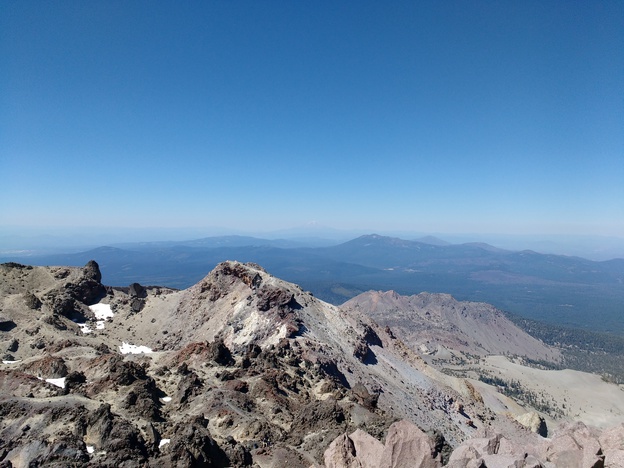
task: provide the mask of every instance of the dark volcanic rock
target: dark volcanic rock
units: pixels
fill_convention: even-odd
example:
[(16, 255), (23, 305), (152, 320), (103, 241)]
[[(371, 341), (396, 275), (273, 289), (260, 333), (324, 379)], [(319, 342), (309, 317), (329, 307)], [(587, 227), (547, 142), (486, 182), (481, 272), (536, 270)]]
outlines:
[(212, 437), (207, 427), (207, 420), (200, 416), (198, 416), (186, 421), (176, 424), (172, 431), (171, 441), (164, 450), (165, 454), (159, 459), (161, 466), (194, 467), (218, 467), (229, 466), (227, 455), (218, 445)]
[(308, 433), (314, 430), (315, 427), (322, 427), (326, 430), (336, 435), (344, 431), (346, 427), (345, 415), (343, 410), (332, 397), (325, 400), (309, 402), (303, 406), (295, 413), (291, 431), (288, 438), (298, 445)]
[(52, 315), (61, 315), (73, 321), (83, 322), (86, 321), (85, 311), (76, 298), (72, 296), (73, 292), (69, 290), (74, 286), (69, 285), (68, 287), (57, 290), (51, 291), (44, 296), (44, 300), (52, 310)]
[(97, 283), (101, 283), (102, 276), (100, 271), (99, 266), (94, 260), (90, 260), (83, 269), (85, 279), (91, 280)]
[(261, 311), (267, 311), (272, 308), (287, 309), (291, 310), (299, 308), (301, 307), (296, 301), (293, 294), (280, 288), (277, 288), (268, 286), (264, 286), (257, 292), (258, 300), (258, 309)]
[(136, 313), (141, 311), (145, 305), (145, 301), (143, 299), (137, 298), (133, 298), (130, 304), (132, 312)]
[(122, 356), (116, 355), (112, 355), (109, 362), (110, 370), (109, 379), (116, 384), (124, 386), (130, 385), (137, 380), (145, 380), (148, 378), (143, 367), (134, 362), (124, 360)]
[(147, 454), (145, 442), (137, 429), (127, 421), (122, 419), (111, 412), (110, 404), (103, 404), (95, 411), (90, 414), (86, 422), (87, 427), (85, 437), (85, 443), (92, 445), (98, 450), (105, 450), (107, 453), (107, 465), (112, 466), (119, 465), (124, 466), (123, 461), (132, 461), (137, 464), (135, 466), (140, 465), (146, 462)]
[[(98, 264), (94, 261), (89, 261), (82, 271), (82, 275), (77, 281), (73, 282), (67, 283), (61, 288), (48, 294), (48, 298), (52, 303), (52, 308), (59, 313), (73, 320), (76, 314), (82, 315), (81, 308), (75, 301), (88, 305), (96, 303), (102, 298), (106, 296), (106, 289), (101, 283), (101, 275)], [(84, 316), (79, 317), (84, 320)]]
[(9, 344), (6, 349), (6, 351), (11, 352), (15, 352), (18, 350), (19, 346), (19, 342), (17, 339), (13, 339)]
[(355, 357), (363, 363), (366, 364), (373, 364), (377, 363), (376, 356), (367, 343), (364, 339), (360, 339), (356, 344), (354, 348), (353, 355)]
[(54, 312), (50, 314), (45, 314), (42, 320), (52, 326), (58, 330), (67, 330), (67, 325), (62, 317)]
[(232, 366), (235, 362), (229, 349), (225, 344), (222, 339), (213, 342), (208, 345), (208, 358), (212, 360), (218, 364), (226, 366)]
[(190, 398), (199, 394), (203, 388), (203, 383), (196, 373), (190, 370), (186, 369), (178, 384), (176, 391), (173, 397), (174, 400), (181, 404), (186, 403)]
[(383, 347), (382, 341), (374, 329), (370, 325), (366, 324), (361, 324), (364, 330), (363, 339), (368, 345), (373, 345)]
[(155, 384), (153, 378), (147, 378), (149, 379), (136, 381), (122, 403), (122, 407), (139, 416), (149, 421), (162, 421), (162, 416), (160, 410), (160, 406), (159, 397), (160, 393)]
[(47, 355), (41, 359), (35, 361), (24, 367), (24, 370), (37, 376), (43, 378), (58, 378), (68, 376), (68, 369), (63, 359), (57, 356), (51, 356)]
[(65, 379), (65, 389), (67, 393), (80, 393), (79, 389), (80, 389), (82, 385), (86, 382), (86, 378), (84, 373), (77, 371), (73, 371), (68, 374)]
[(140, 298), (142, 299), (147, 297), (147, 291), (143, 286), (136, 282), (129, 285), (128, 293), (131, 297)]
[(7, 332), (15, 328), (16, 326), (15, 322), (1, 315), (0, 316), (0, 331)]

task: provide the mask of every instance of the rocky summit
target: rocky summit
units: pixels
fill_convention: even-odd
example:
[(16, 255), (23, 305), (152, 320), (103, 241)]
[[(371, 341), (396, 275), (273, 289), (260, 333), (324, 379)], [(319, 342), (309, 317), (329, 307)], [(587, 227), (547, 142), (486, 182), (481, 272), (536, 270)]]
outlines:
[(300, 467), (510, 467), (616, 467), (624, 461), (624, 425), (599, 430), (580, 423), (567, 423), (544, 438), (543, 418), (534, 413), (520, 419), (491, 406), (488, 394), (470, 380), (441, 373), (420, 357), (419, 349), (387, 326), (379, 326), (361, 306), (340, 308), (324, 303), (296, 286), (274, 277), (257, 265), (225, 261), (193, 287), (182, 291), (134, 283), (126, 287), (104, 286), (97, 263), (91, 261), (83, 268), (26, 266), (13, 263), (0, 265), (0, 467), (58, 466), (175, 467), (215, 466)]

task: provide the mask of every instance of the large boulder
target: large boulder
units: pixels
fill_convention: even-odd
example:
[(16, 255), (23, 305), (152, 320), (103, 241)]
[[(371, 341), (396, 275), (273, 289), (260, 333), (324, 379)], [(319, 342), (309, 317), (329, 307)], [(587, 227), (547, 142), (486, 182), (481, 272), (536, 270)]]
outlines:
[(599, 438), (599, 441), (605, 456), (605, 468), (615, 468), (624, 466), (624, 424), (620, 424), (604, 431)]
[(431, 438), (412, 423), (403, 419), (391, 425), (388, 432), (384, 449), (379, 467), (382, 468), (438, 468), (442, 466), (440, 453), (438, 453)]
[(598, 439), (599, 435), (597, 431), (588, 427), (581, 422), (575, 422), (573, 423), (563, 423), (557, 430), (551, 439), (542, 445), (540, 455), (543, 460), (554, 463), (558, 467), (560, 466), (568, 468), (601, 468), (605, 466), (605, 457)]
[(543, 437), (547, 437), (548, 433), (546, 423), (544, 418), (539, 415), (535, 412), (529, 412), (516, 417), (515, 416), (516, 421), (533, 432), (538, 434)]
[(361, 468), (362, 466), (357, 457), (356, 450), (353, 442), (346, 433), (333, 440), (324, 453), (324, 462), (326, 468)]
[(384, 449), (384, 445), (372, 436), (358, 428), (357, 430), (349, 435), (349, 437), (352, 441), (356, 454), (360, 461), (362, 468), (376, 468), (380, 466)]

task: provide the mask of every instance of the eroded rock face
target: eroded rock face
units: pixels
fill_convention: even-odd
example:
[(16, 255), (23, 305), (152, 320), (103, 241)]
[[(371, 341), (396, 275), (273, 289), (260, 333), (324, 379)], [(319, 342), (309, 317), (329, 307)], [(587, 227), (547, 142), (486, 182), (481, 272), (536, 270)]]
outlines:
[(213, 342), (208, 344), (208, 358), (213, 360), (218, 364), (226, 366), (232, 366), (235, 362), (230, 351), (223, 341), (222, 339)]
[(411, 422), (403, 420), (393, 424), (389, 429), (381, 459), (380, 468), (397, 468), (401, 467), (426, 468), (438, 468), (442, 466), (441, 460), (441, 456), (436, 450), (434, 443), (427, 435)]

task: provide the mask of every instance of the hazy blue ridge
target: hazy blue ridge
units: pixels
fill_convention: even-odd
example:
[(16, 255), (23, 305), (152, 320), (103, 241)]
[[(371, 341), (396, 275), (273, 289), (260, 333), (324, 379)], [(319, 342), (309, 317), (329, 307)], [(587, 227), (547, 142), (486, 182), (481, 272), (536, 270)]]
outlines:
[(105, 284), (124, 286), (134, 282), (143, 284), (185, 288), (196, 283), (221, 261), (230, 260), (258, 263), (274, 275), (300, 285), (325, 301), (339, 304), (366, 290), (395, 290), (402, 294), (416, 294), (423, 291), (449, 293), (461, 300), (482, 301), (523, 317), (587, 329), (624, 333), (624, 260), (620, 259), (598, 262), (576, 257), (505, 250), (479, 243), (439, 245), (375, 235), (367, 235), (330, 247), (296, 247), (286, 241), (273, 241), (241, 236), (225, 236), (180, 242), (128, 243), (127, 248), (104, 247), (77, 253), (41, 256), (0, 258), (4, 261), (14, 261), (38, 265), (85, 265), (91, 258), (99, 262)]

